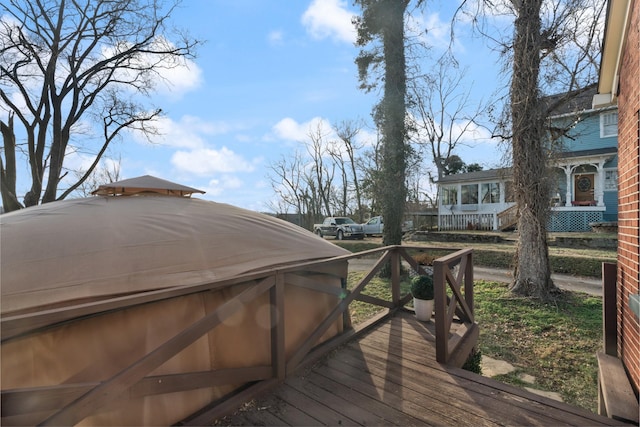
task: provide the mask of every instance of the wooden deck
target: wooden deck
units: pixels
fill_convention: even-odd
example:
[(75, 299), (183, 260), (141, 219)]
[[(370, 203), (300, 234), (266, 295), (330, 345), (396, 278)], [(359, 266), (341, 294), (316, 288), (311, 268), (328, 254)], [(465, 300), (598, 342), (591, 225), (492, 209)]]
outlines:
[(434, 323), (420, 323), (411, 313), (399, 312), (394, 317), (349, 342), (320, 360), (312, 367), (304, 369), (229, 416), (215, 421), (216, 425), (310, 426), (315, 425), (451, 425), (461, 426), (526, 425), (573, 425), (580, 426), (621, 424), (585, 410), (530, 393), (524, 390), (456, 368), (450, 368), (436, 362)]

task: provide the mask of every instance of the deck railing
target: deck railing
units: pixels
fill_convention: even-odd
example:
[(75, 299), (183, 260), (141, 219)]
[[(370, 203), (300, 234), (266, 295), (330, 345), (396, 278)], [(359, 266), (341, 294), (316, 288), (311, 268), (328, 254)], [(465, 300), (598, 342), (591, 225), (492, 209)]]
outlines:
[[(452, 249), (400, 246), (390, 246), (334, 258), (271, 269), (230, 279), (188, 286), (182, 286), (36, 313), (1, 318), (2, 342), (60, 324), (81, 319), (85, 316), (111, 312), (153, 302), (200, 292), (245, 285), (245, 290), (203, 317), (117, 374), (102, 382), (54, 385), (2, 391), (2, 423), (20, 419), (43, 425), (74, 425), (106, 405), (123, 398), (138, 397), (203, 388), (226, 384), (246, 383), (248, 387), (228, 398), (215, 403), (182, 422), (186, 425), (201, 425), (219, 417), (266, 389), (280, 382), (297, 369), (316, 360), (359, 333), (392, 316), (398, 310), (411, 310), (405, 306), (411, 299), (411, 293), (401, 293), (401, 270), (407, 265), (419, 274), (426, 273), (410, 253)], [(265, 293), (269, 294), (271, 310), (271, 365), (151, 376), (151, 372), (232, 316), (243, 306)], [(473, 297), (473, 262), (471, 249), (463, 249), (433, 261), (435, 301), (436, 356), (439, 363), (461, 366), (477, 342), (478, 327), (474, 320)], [(336, 296), (337, 304), (287, 359), (285, 353), (284, 283)], [(364, 276), (351, 290), (325, 286), (316, 276), (308, 276), (309, 272), (328, 272), (336, 265), (353, 259), (378, 257)], [(389, 266), (391, 270), (391, 298), (387, 300), (367, 295), (363, 291), (380, 270)], [(352, 326), (349, 321), (349, 305), (356, 300), (380, 306), (382, 312), (360, 325)], [(340, 319), (345, 327), (341, 334), (319, 345), (317, 340)], [(44, 419), (30, 419), (28, 414), (47, 414)], [(453, 322), (459, 326), (452, 332)]]

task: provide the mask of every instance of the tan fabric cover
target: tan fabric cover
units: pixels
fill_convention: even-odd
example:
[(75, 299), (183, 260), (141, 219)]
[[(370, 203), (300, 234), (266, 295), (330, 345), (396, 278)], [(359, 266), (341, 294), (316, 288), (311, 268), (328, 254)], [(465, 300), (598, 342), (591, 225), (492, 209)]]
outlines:
[[(35, 311), (52, 304), (64, 305), (88, 297), (104, 297), (227, 277), (270, 266), (345, 254), (343, 250), (293, 225), (262, 215), (225, 205), (194, 199), (152, 196), (136, 197), (99, 197), (54, 203), (1, 216), (2, 231), (2, 315), (17, 310)], [(2, 343), (0, 372), (3, 390), (107, 380), (243, 290), (243, 286), (203, 292), (87, 318)], [(155, 375), (270, 364), (269, 297), (266, 293), (150, 374)], [(81, 425), (168, 425), (178, 422), (241, 384), (176, 393), (118, 400), (82, 421)], [(337, 303), (335, 297), (285, 284), (285, 344), (287, 356), (291, 355)], [(37, 413), (13, 418), (2, 418), (2, 424), (35, 425), (51, 414)], [(328, 287), (340, 287), (339, 271), (334, 275), (314, 275)], [(319, 341), (323, 341), (340, 332), (342, 323), (336, 322)]]
[(165, 196), (111, 197), (107, 196), (56, 202), (0, 215), (1, 261), (1, 310), (4, 315), (11, 312), (88, 298), (103, 297), (228, 278), (247, 272), (273, 266), (342, 255), (348, 252), (315, 236), (307, 230), (278, 219), (227, 205), (190, 198)]

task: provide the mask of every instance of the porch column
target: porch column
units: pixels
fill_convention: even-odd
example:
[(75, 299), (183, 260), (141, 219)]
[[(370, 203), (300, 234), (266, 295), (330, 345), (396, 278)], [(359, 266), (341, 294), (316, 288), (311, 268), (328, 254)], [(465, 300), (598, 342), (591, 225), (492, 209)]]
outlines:
[(594, 197), (597, 203), (597, 206), (604, 206), (604, 186), (605, 182), (604, 163), (604, 159), (595, 165), (597, 169), (596, 181), (594, 184)]
[(566, 182), (565, 205), (565, 206), (570, 207), (572, 206), (571, 202), (573, 197), (572, 198), (571, 183), (571, 175), (576, 166), (567, 165), (565, 166), (561, 166), (565, 173)]

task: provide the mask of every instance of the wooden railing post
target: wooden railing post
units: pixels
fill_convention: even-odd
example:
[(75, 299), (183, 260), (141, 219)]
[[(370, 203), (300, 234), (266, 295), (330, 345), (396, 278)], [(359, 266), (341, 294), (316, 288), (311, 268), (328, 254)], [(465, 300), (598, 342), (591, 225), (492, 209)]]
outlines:
[(464, 283), (464, 297), (471, 314), (471, 323), (475, 322), (474, 309), (474, 295), (473, 291), (474, 287), (473, 280), (473, 251), (471, 251), (466, 255), (468, 258), (465, 266)]
[(447, 302), (445, 270), (445, 264), (436, 260), (433, 263), (434, 295), (435, 327), (436, 333), (436, 360), (440, 363), (446, 364), (448, 359), (448, 330), (446, 318), (447, 314)]
[(392, 250), (391, 259), (391, 266), (392, 284), (391, 288), (392, 294), (392, 302), (395, 308), (399, 306), (400, 296), (400, 259), (399, 250), (397, 246)]

